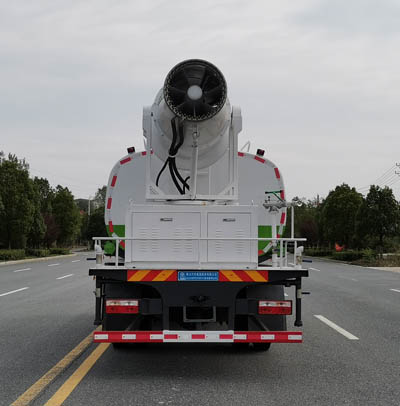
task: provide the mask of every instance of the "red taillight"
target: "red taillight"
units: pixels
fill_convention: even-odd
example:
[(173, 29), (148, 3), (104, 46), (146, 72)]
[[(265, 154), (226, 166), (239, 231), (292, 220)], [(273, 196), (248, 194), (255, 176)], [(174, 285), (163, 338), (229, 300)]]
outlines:
[(139, 302), (138, 300), (126, 299), (109, 299), (107, 300), (106, 301), (106, 313), (113, 313), (132, 314), (139, 313)]
[(277, 314), (284, 315), (288, 315), (292, 314), (292, 301), (288, 300), (290, 301), (259, 301), (259, 305), (258, 312), (260, 314), (271, 314), (275, 315)]

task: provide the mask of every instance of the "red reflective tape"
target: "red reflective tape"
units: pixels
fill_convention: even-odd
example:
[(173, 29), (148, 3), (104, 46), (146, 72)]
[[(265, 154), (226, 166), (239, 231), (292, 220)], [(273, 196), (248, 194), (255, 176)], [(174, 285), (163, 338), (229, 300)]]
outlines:
[(284, 190), (281, 190), (280, 195), (281, 199), (284, 200), (285, 200), (285, 194)]
[(177, 271), (175, 271), (165, 280), (168, 281), (177, 281), (178, 275)]
[(164, 334), (164, 339), (178, 339), (178, 334)]
[(116, 183), (117, 179), (117, 177), (118, 176), (114, 175), (111, 182), (111, 187), (114, 187)]
[(151, 270), (150, 272), (141, 279), (141, 281), (153, 281), (153, 279), (157, 276), (158, 276), (161, 271), (155, 270)]
[(221, 272), (219, 272), (219, 281), (225, 282), (229, 282), (229, 279)]
[(132, 160), (131, 159), (129, 156), (128, 158), (126, 158), (120, 161), (121, 166), (122, 165)]
[[(264, 342), (287, 343), (301, 343), (303, 339), (301, 331), (236, 331), (232, 333), (226, 333), (218, 331), (217, 337), (211, 339), (206, 337), (207, 333), (203, 334), (195, 333), (191, 335), (193, 341), (204, 340), (204, 342), (221, 342), (224, 340), (231, 340), (234, 342)], [(177, 342), (188, 342), (187, 339), (179, 337), (179, 332), (149, 331), (100, 331), (94, 333), (94, 342), (156, 342), (161, 343), (170, 340), (177, 340)]]
[(280, 222), (280, 224), (284, 224), (285, 223), (286, 213), (284, 212), (282, 212)]
[(242, 281), (247, 282), (254, 282), (254, 280), (248, 275), (246, 271), (241, 270), (239, 271), (234, 271), (235, 273)]
[(254, 159), (262, 163), (265, 163), (265, 159), (262, 158), (256, 155), (255, 157), (254, 155)]
[(244, 155), (244, 153), (242, 152), (238, 152), (238, 156), (243, 157)]
[(112, 198), (110, 198), (112, 197), (108, 198), (107, 205), (107, 209), (111, 209), (112, 202)]
[(113, 233), (114, 231), (113, 225), (112, 221), (109, 221), (109, 229), (110, 233)]
[(277, 179), (280, 179), (280, 174), (279, 169), (275, 167), (274, 169), (275, 173)]

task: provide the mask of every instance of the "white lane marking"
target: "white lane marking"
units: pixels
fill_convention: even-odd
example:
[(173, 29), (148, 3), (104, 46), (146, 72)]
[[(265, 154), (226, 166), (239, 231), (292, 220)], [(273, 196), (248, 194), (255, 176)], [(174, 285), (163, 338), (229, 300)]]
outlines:
[(75, 274), (69, 274), (56, 278), (58, 280), (73, 276)]
[(25, 268), (23, 269), (15, 270), (12, 272), (19, 272), (28, 271), (32, 269), (30, 268)]
[(3, 296), (9, 295), (14, 293), (19, 292), (30, 288), (28, 287), (24, 287), (16, 290), (11, 291), (1, 294), (0, 293), (0, 297)]
[(50, 264), (48, 265), (49, 267), (54, 266), (61, 265), (58, 263), (54, 263), (56, 264)]
[(79, 260), (74, 260), (70, 262), (72, 262), (73, 263), (81, 261)]
[(310, 270), (320, 272), (320, 270), (315, 268), (309, 267), (311, 268), (307, 268)]
[(314, 315), (315, 317), (332, 328), (338, 332), (343, 335), (350, 340), (359, 340), (359, 338), (350, 333), (334, 323), (328, 319), (321, 315)]
[(286, 297), (290, 296), (286, 293), (284, 293), (284, 296)]
[(400, 293), (400, 290), (398, 289), (389, 289), (392, 291)]

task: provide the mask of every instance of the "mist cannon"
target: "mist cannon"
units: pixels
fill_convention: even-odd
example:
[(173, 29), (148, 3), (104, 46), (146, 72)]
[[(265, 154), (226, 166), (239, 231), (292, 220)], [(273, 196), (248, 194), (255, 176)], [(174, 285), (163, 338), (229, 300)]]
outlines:
[[(163, 88), (159, 91), (152, 106), (144, 109), (144, 134), (147, 140), (147, 148), (163, 163), (159, 169), (149, 170), (151, 177), (148, 182), (148, 199), (152, 195), (167, 195), (170, 200), (177, 191), (180, 199), (182, 195), (191, 199), (219, 199), (221, 192), (228, 200), (237, 199), (237, 193), (234, 186), (237, 182), (236, 156), (237, 150), (237, 136), (241, 129), (241, 116), (239, 107), (231, 107), (227, 94), (227, 85), (224, 77), (217, 67), (206, 61), (198, 59), (185, 60), (173, 67), (166, 77)], [(215, 166), (221, 164), (227, 176), (215, 175)], [(212, 180), (206, 181), (206, 177)]]

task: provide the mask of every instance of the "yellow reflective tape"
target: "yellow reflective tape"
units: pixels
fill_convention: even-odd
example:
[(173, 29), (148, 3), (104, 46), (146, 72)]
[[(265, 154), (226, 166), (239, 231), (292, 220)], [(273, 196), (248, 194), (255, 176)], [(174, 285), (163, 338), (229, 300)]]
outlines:
[(242, 280), (234, 271), (230, 270), (221, 270), (222, 274), (230, 281), (235, 282), (242, 282)]
[(169, 278), (174, 271), (175, 273), (175, 270), (163, 270), (152, 280), (155, 281), (164, 281)]
[(258, 271), (245, 271), (248, 276), (256, 282), (267, 282), (267, 278), (266, 280)]
[(151, 271), (149, 270), (137, 270), (131, 277), (130, 275), (129, 281), (140, 281)]

